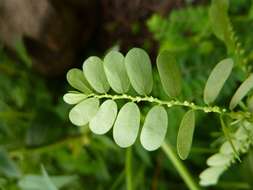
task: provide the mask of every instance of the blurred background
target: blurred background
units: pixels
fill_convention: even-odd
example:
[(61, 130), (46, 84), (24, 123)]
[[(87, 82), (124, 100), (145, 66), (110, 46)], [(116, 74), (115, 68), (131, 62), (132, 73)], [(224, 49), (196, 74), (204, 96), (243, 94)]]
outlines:
[[(164, 49), (171, 51), (176, 57), (184, 77), (182, 100), (193, 101), (203, 106), (202, 92), (209, 73), (217, 62), (228, 56), (226, 46), (223, 42), (216, 38), (212, 31), (208, 11), (211, 2), (207, 0), (100, 0), (0, 0), (0, 190), (36, 190), (34, 184), (40, 184), (41, 170), (48, 173), (59, 189), (74, 190), (122, 190), (126, 189), (124, 164), (125, 160), (125, 150), (116, 146), (112, 139), (111, 134), (104, 136), (98, 136), (91, 133), (85, 128), (79, 128), (72, 125), (69, 121), (68, 116), (69, 106), (63, 102), (62, 95), (70, 89), (66, 81), (66, 72), (71, 68), (81, 68), (83, 62), (88, 56), (95, 55), (102, 57), (111, 49), (118, 49), (125, 54), (131, 47), (141, 47), (148, 52), (154, 65), (157, 53)], [(134, 182), (134, 189), (143, 190), (151, 189), (156, 190), (178, 189), (183, 190), (187, 188), (172, 165), (165, 157), (161, 150), (149, 153), (142, 148), (138, 141), (133, 148)], [(217, 151), (223, 136), (217, 119), (211, 115), (207, 116), (199, 114), (191, 157), (184, 162), (197, 181), (199, 173), (206, 168), (206, 159)], [(251, 50), (253, 46), (253, 0), (231, 0), (229, 10), (230, 19), (237, 37), (244, 49), (243, 54), (247, 55), (247, 61), (252, 63), (253, 55)], [(226, 172), (217, 186), (204, 189), (253, 189), (250, 185), (252, 179), (247, 180), (247, 176), (253, 176), (253, 159), (234, 166)], [(167, 139), (175, 147), (178, 126), (184, 111), (181, 107), (168, 110), (169, 124), (167, 135)], [(223, 90), (217, 104), (227, 107), (229, 98), (245, 75), (238, 69)], [(157, 72), (154, 68), (155, 85), (152, 96), (167, 99), (160, 86)], [(141, 105), (145, 114), (146, 105)], [(41, 184), (41, 189), (47, 189)]]

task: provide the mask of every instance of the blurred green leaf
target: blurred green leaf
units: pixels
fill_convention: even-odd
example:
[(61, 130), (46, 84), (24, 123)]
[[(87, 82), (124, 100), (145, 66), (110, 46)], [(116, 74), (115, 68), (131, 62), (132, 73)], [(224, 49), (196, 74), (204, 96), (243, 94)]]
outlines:
[(6, 151), (1, 148), (0, 151), (0, 173), (4, 174), (7, 177), (13, 178), (17, 178), (20, 177), (21, 174), (15, 163), (10, 159)]
[(231, 51), (234, 49), (234, 42), (232, 39), (232, 30), (228, 15), (229, 1), (230, 0), (212, 0), (211, 6), (209, 12), (209, 17), (210, 21), (213, 31), (216, 36), (216, 37), (225, 42), (226, 45), (228, 50)]
[(250, 74), (250, 75), (239, 87), (236, 91), (232, 98), (230, 102), (229, 108), (232, 109), (234, 109), (237, 105), (247, 94), (253, 87), (253, 74)]
[(56, 190), (66, 186), (76, 180), (78, 178), (75, 176), (51, 176), (50, 178), (44, 168), (42, 168), (42, 176), (38, 175), (26, 175), (20, 179), (18, 184), (21, 189), (24, 190)]
[(200, 181), (201, 179), (200, 183), (202, 186), (206, 186), (213, 185), (217, 184), (220, 174), (223, 173), (226, 168), (225, 166), (221, 167), (211, 167), (203, 171), (200, 175)]

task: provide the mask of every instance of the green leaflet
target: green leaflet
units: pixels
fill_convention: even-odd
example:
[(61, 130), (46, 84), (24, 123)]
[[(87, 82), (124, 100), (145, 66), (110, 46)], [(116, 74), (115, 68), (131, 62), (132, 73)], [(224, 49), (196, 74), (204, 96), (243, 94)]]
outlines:
[(217, 153), (208, 158), (207, 163), (208, 166), (223, 166), (227, 164), (231, 159), (233, 155), (230, 154), (230, 155), (219, 153)]
[(236, 91), (231, 100), (230, 103), (229, 107), (231, 110), (235, 108), (237, 105), (245, 96), (253, 87), (253, 74), (251, 74), (239, 87)]
[(84, 100), (72, 108), (69, 114), (70, 121), (75, 125), (79, 126), (83, 126), (85, 125), (94, 117), (98, 110), (99, 106), (99, 100), (96, 98), (91, 98)]
[(89, 126), (92, 132), (96, 134), (100, 134), (100, 135), (104, 134), (110, 130), (114, 123), (115, 119), (117, 115), (117, 104), (112, 100), (106, 100), (100, 107), (97, 113), (93, 119), (90, 122)]
[(74, 69), (69, 70), (67, 73), (67, 80), (70, 85), (74, 88), (81, 91), (82, 92), (86, 94), (88, 94), (92, 93), (92, 89), (91, 91), (90, 86), (85, 77), (83, 73), (80, 69), (72, 68)]
[(76, 104), (87, 98), (88, 97), (84, 94), (83, 94), (76, 92), (68, 92), (70, 93), (66, 93), (63, 97), (63, 100), (68, 104), (73, 105), (71, 104)]
[(113, 137), (115, 141), (119, 146), (123, 148), (131, 146), (135, 141), (137, 137), (139, 129), (140, 123), (140, 112), (138, 107), (136, 104), (132, 102), (128, 102), (123, 106), (119, 112), (113, 128)]
[(195, 126), (195, 114), (194, 110), (189, 110), (189, 111), (184, 114), (186, 115), (184, 115), (179, 128), (177, 139), (177, 150), (179, 157), (183, 160), (185, 160), (188, 156), (190, 152), (192, 144), (193, 137)]
[(175, 58), (168, 52), (170, 51), (164, 51), (160, 53), (157, 58), (157, 66), (160, 77), (162, 84), (163, 88), (165, 92), (168, 96), (175, 97), (179, 95), (181, 91), (182, 87), (182, 83), (181, 74)]
[(222, 167), (211, 167), (203, 171), (200, 175), (200, 185), (204, 186), (213, 185), (217, 184), (219, 177), (224, 171), (227, 168), (224, 166)]
[(107, 81), (103, 66), (103, 62), (102, 61), (99, 57), (93, 56), (92, 56), (85, 60), (85, 61), (83, 65), (83, 71), (89, 83), (97, 92), (102, 93), (106, 93), (110, 88), (109, 84)]
[(225, 42), (226, 45), (228, 50), (231, 51), (234, 49), (234, 43), (232, 39), (232, 35), (231, 26), (228, 15), (229, 0), (212, 0), (212, 3), (209, 12), (209, 17), (212, 29), (217, 38)]
[(153, 85), (153, 80), (151, 63), (150, 59), (148, 55), (143, 49), (137, 48), (132, 48), (127, 54), (125, 58), (125, 63), (128, 76), (131, 83), (136, 92), (141, 95), (147, 95), (152, 91)]
[(160, 106), (157, 105), (150, 109), (145, 119), (145, 121), (141, 132), (140, 139), (142, 145), (146, 150), (151, 151), (155, 150), (159, 148), (163, 142), (166, 135), (167, 130), (168, 120), (167, 113), (164, 107)]
[(110, 85), (114, 91), (121, 94), (125, 93), (129, 90), (130, 84), (127, 74), (125, 66), (124, 57), (120, 52), (115, 51), (111, 51), (105, 56), (104, 61), (104, 68), (106, 76)]
[(233, 65), (233, 61), (230, 57), (219, 62), (214, 68), (209, 76), (209, 77), (206, 83), (204, 91), (204, 102), (207, 104), (214, 102), (221, 90), (224, 84), (228, 78), (232, 70), (234, 63)]

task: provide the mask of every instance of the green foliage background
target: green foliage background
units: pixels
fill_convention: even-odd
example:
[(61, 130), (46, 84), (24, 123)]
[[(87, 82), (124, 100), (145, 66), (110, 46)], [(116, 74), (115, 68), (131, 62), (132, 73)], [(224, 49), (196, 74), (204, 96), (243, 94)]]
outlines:
[[(17, 43), (17, 53), (19, 57), (18, 61), (8, 56), (3, 48), (0, 48), (0, 163), (0, 189), (12, 190), (21, 189), (51, 189), (58, 188), (72, 190), (95, 189), (99, 190), (106, 189), (126, 189), (125, 150), (118, 147), (112, 140), (112, 134), (101, 136), (92, 134), (87, 127), (76, 127), (71, 124), (68, 118), (68, 112), (70, 107), (63, 102), (62, 95), (70, 88), (65, 80), (57, 81), (46, 79), (32, 71), (30, 58), (22, 47), (22, 43)], [(163, 17), (157, 14), (152, 15), (147, 21), (147, 26), (159, 45), (159, 51), (167, 50), (174, 54), (179, 64), (184, 79), (181, 100), (192, 101), (200, 105), (204, 105), (203, 98), (203, 90), (207, 79), (213, 67), (221, 60), (229, 56), (235, 58), (237, 62), (242, 62), (246, 59), (250, 70), (253, 59), (252, 49), (253, 45), (253, 2), (249, 0), (238, 1), (232, 0), (229, 7), (229, 16), (235, 38), (235, 47), (229, 49), (223, 41), (218, 39), (213, 33), (208, 13), (211, 4), (195, 5), (189, 4), (182, 8), (173, 11), (167, 16)], [(187, 189), (174, 167), (166, 158), (162, 151), (148, 152), (143, 149), (139, 141), (132, 147), (132, 163), (134, 170), (133, 189)], [(213, 114), (198, 114), (192, 150), (189, 159), (184, 162), (193, 176), (198, 177), (201, 171), (207, 168), (206, 161), (208, 157), (217, 152), (220, 146), (225, 140), (219, 121)], [(253, 165), (252, 150), (241, 157), (242, 162), (234, 164), (224, 174), (215, 187), (206, 187), (206, 189), (252, 189), (252, 180), (248, 177), (253, 175), (252, 163)], [(245, 78), (244, 68), (236, 67), (236, 69), (225, 85), (216, 103), (223, 107), (228, 107), (229, 101), (238, 86)], [(178, 129), (184, 110), (176, 106), (168, 110), (168, 117), (169, 125), (166, 138), (175, 148)], [(154, 83), (154, 96), (163, 100), (168, 98), (162, 89), (159, 79), (158, 72), (154, 67), (153, 71)], [(145, 114), (150, 108), (148, 104), (142, 103), (141, 108)], [(43, 184), (42, 186), (31, 188), (32, 184)], [(240, 49), (236, 48), (240, 42)]]

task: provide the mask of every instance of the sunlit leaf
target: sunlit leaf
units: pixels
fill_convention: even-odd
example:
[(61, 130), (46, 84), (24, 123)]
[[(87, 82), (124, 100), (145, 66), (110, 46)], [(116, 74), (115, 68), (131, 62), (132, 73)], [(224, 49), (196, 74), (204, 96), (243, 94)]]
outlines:
[(86, 125), (95, 115), (97, 113), (99, 106), (99, 100), (96, 98), (90, 98), (85, 100), (84, 100), (72, 108), (69, 114), (70, 121), (75, 125), (80, 126)]
[(165, 92), (168, 96), (175, 97), (179, 95), (181, 91), (181, 74), (175, 58), (167, 51), (164, 51), (160, 53), (157, 58), (157, 66), (160, 77), (162, 84), (163, 88)]
[(208, 166), (223, 166), (230, 162), (231, 159), (233, 155), (231, 154), (232, 155), (227, 155), (226, 153), (226, 155), (221, 153), (217, 153), (208, 158), (207, 163)]
[(253, 74), (251, 74), (239, 87), (236, 91), (232, 98), (230, 102), (229, 108), (232, 109), (234, 109), (237, 105), (247, 94), (253, 87)]
[(150, 59), (148, 55), (143, 49), (137, 48), (132, 48), (127, 54), (125, 58), (125, 63), (128, 76), (129, 76), (130, 82), (138, 94), (143, 95), (147, 95), (152, 91), (153, 85), (152, 68)]
[(179, 128), (177, 139), (177, 151), (180, 158), (184, 160), (187, 158), (190, 152), (192, 144), (193, 137), (195, 126), (195, 113), (193, 110), (189, 110), (189, 111), (184, 114), (186, 115), (184, 115)]
[(96, 134), (104, 134), (110, 130), (114, 123), (115, 119), (117, 115), (117, 104), (112, 100), (107, 100), (101, 105), (97, 113), (93, 119), (90, 122), (89, 126), (92, 132), (93, 132)]
[(124, 57), (120, 52), (115, 51), (111, 51), (105, 56), (104, 61), (104, 68), (106, 76), (110, 85), (115, 92), (120, 93), (125, 93), (128, 91), (130, 84), (127, 74), (125, 66)]
[(90, 86), (85, 77), (82, 71), (79, 69), (74, 68), (74, 69), (69, 70), (67, 74), (67, 80), (70, 85), (74, 88), (83, 92), (86, 94), (90, 94), (92, 92), (90, 88)]
[(113, 130), (113, 137), (115, 141), (119, 146), (124, 148), (127, 147), (131, 146), (135, 141), (137, 137), (139, 129), (140, 123), (140, 112), (138, 107), (135, 103), (131, 102), (129, 102), (124, 105), (119, 112), (114, 125)]
[(97, 92), (102, 93), (106, 93), (109, 89), (110, 87), (108, 82), (107, 81), (103, 66), (103, 62), (102, 61), (99, 57), (93, 56), (92, 56), (85, 60), (85, 61), (83, 65), (83, 71), (89, 83)]
[(76, 104), (87, 98), (88, 97), (84, 94), (83, 94), (76, 92), (69, 92), (71, 93), (67, 93), (63, 96), (63, 100), (68, 104)]
[(151, 108), (147, 115), (141, 132), (140, 139), (142, 146), (147, 150), (151, 151), (155, 150), (159, 148), (163, 142), (166, 135), (167, 130), (168, 120), (167, 113), (164, 107), (160, 106), (153, 106), (155, 107)]
[(233, 66), (233, 60), (229, 58), (228, 58), (219, 62), (214, 68), (209, 76), (209, 77), (206, 83), (204, 91), (204, 100), (206, 104), (209, 104), (215, 101), (215, 100), (219, 94), (224, 84), (228, 78), (232, 70)]
[(200, 175), (200, 184), (203, 186), (213, 185), (217, 184), (218, 180), (220, 176), (224, 171), (227, 168), (224, 166), (222, 167), (211, 167), (203, 171)]

